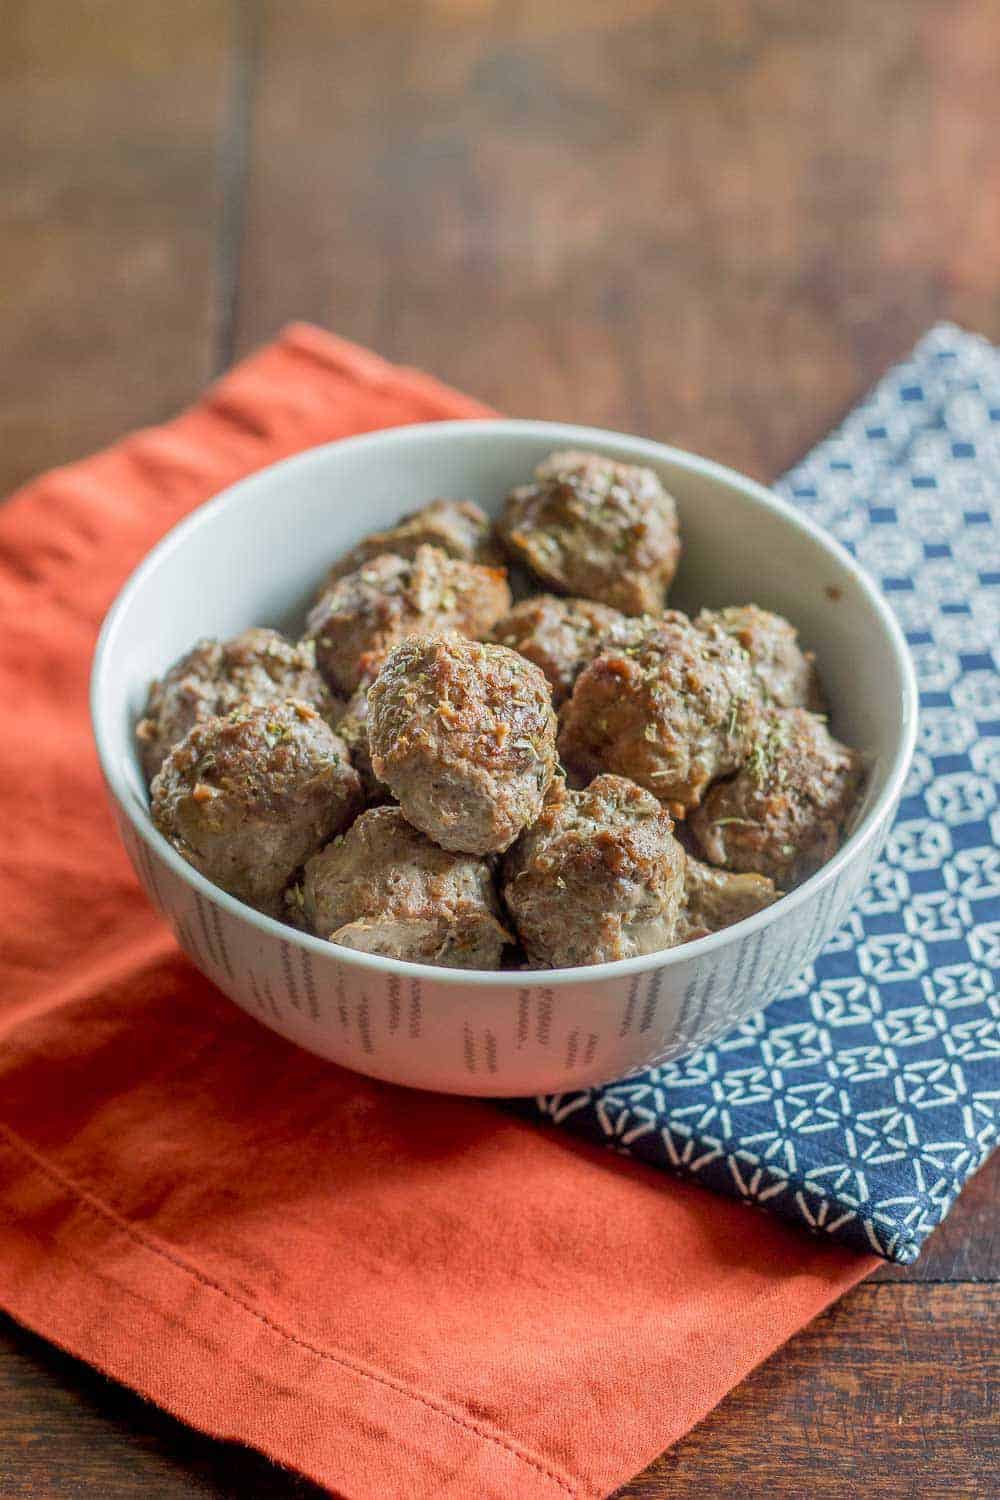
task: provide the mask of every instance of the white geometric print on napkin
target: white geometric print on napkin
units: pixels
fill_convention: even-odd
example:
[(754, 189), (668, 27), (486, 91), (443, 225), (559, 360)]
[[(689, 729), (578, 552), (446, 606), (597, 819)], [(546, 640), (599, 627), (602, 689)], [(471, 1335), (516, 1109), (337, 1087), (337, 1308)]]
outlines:
[(542, 1098), (537, 1105), (546, 1117), (614, 1148), (757, 1203), (830, 1237), (908, 1263), (997, 1142), (1000, 1119), (1000, 807), (1000, 526), (1000, 350), (953, 326), (933, 329), (840, 428), (775, 488), (841, 541), (880, 581), (908, 637), (922, 689), (918, 751), (885, 854), (850, 920), (807, 971), (777, 1001), (707, 1050), (611, 1086)]

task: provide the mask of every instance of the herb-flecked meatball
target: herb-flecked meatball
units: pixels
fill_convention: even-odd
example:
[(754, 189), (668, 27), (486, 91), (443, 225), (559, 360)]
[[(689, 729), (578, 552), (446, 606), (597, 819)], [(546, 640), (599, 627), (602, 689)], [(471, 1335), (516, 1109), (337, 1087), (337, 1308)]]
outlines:
[(570, 451), (551, 454), (535, 471), (534, 482), (510, 492), (498, 530), (510, 552), (557, 592), (593, 599), (632, 615), (660, 611), (677, 566), (680, 550), (675, 503), (652, 469), (613, 461), (595, 453)]
[(504, 898), (530, 961), (545, 968), (595, 964), (654, 952), (670, 947), (677, 939), (684, 898), (685, 855), (673, 834), (673, 822), (656, 798), (632, 782), (614, 775), (601, 775), (581, 792), (557, 786), (548, 798), (540, 817), (504, 857), (502, 886)]
[(284, 914), (283, 891), (297, 868), (355, 817), (363, 802), (360, 783), (343, 743), (311, 704), (298, 699), (278, 703), (239, 707), (226, 717), (213, 718), (196, 725), (168, 754), (151, 788), (152, 815), (156, 825), (185, 859), (216, 885), (261, 911), (279, 917)]
[(410, 636), (452, 632), (475, 637), (485, 635), (510, 607), (511, 598), (504, 570), (484, 567), (451, 558), (435, 547), (419, 546), (413, 559), (387, 554), (373, 558), (356, 570), (338, 579), (319, 597), (307, 620), (307, 638), (315, 642), (317, 665), (333, 690), (348, 697), (353, 692), (367, 669), (397, 643)]
[(431, 545), (454, 559), (494, 566), (501, 561), (500, 550), (494, 539), (491, 521), (479, 506), (470, 501), (438, 499), (418, 510), (404, 515), (395, 526), (387, 530), (370, 534), (333, 566), (328, 576), (330, 582), (345, 574), (356, 570), (371, 558), (388, 553), (413, 560), (420, 545)]
[(335, 943), (389, 957), (440, 966), (471, 969), (496, 969), (509, 936), (499, 919), (499, 905), (487, 861), (471, 855), (445, 851), (409, 824), (398, 807), (380, 807), (363, 813), (345, 834), (336, 838), (306, 863), (301, 883), (292, 894), (310, 931)]
[(445, 849), (481, 854), (504, 851), (538, 814), (555, 772), (555, 717), (546, 680), (538, 667), (502, 645), (476, 643), (455, 636), (410, 639), (397, 646), (387, 658), (368, 694), (369, 740), (374, 771), (396, 796), (408, 820)]
[(759, 708), (758, 692), (747, 653), (719, 627), (697, 629), (678, 611), (659, 619), (629, 622), (630, 631), (610, 645), (579, 675), (570, 700), (562, 707), (559, 749), (566, 766), (583, 781), (604, 770), (628, 777), (655, 794), (677, 818), (698, 804), (710, 782), (738, 768), (749, 751)]
[(147, 780), (152, 780), (170, 749), (197, 723), (226, 714), (242, 703), (261, 704), (292, 697), (313, 703), (330, 723), (334, 723), (343, 706), (330, 693), (316, 667), (314, 648), (310, 642), (293, 644), (274, 630), (254, 627), (228, 641), (202, 640), (150, 687), (145, 715), (136, 730)]
[(517, 651), (540, 667), (550, 684), (554, 703), (558, 706), (568, 697), (580, 670), (595, 657), (604, 637), (625, 618), (618, 610), (586, 599), (560, 598), (547, 593), (528, 598), (518, 604), (493, 627), (492, 639)]
[(839, 844), (842, 827), (855, 802), (860, 783), (861, 765), (859, 756), (831, 736), (822, 718), (801, 708), (767, 710), (762, 720), (752, 751), (737, 776), (714, 787), (691, 821), (692, 830), (710, 862), (737, 871), (754, 871), (770, 877), (781, 886), (793, 885), (814, 872), (832, 856)]
[(718, 610), (703, 610), (694, 622), (699, 628), (708, 630), (717, 624), (735, 639), (748, 654), (754, 674), (760, 686), (764, 701), (779, 707), (801, 706), (820, 712), (824, 705), (813, 653), (801, 651), (795, 627), (783, 617), (751, 604), (741, 606), (731, 606)]
[(773, 881), (756, 873), (735, 873), (710, 866), (687, 853), (685, 869), (685, 897), (680, 941), (690, 941), (735, 924), (774, 903), (782, 893), (776, 889)]

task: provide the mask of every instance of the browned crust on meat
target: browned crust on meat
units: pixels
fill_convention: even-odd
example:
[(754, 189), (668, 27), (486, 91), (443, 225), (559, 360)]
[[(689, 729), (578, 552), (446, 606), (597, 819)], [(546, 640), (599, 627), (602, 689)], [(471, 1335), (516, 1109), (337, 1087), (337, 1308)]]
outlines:
[(817, 671), (814, 653), (801, 650), (795, 627), (785, 618), (751, 603), (717, 610), (702, 610), (694, 622), (698, 628), (709, 630), (714, 626), (722, 627), (746, 651), (765, 702), (778, 707), (804, 706), (815, 712), (824, 712), (825, 700)]
[(469, 642), (458, 637), (421, 637), (405, 641), (390, 653), (369, 693), (369, 740), (374, 773), (389, 786), (412, 823), (444, 847), (476, 853), (501, 852), (538, 813), (555, 772), (555, 717), (546, 681), (538, 668), (505, 646)]
[(299, 865), (355, 817), (362, 805), (361, 785), (343, 743), (310, 704), (296, 699), (279, 703), (239, 708), (230, 715), (201, 722), (170, 752), (152, 785), (151, 808), (155, 824), (185, 859), (222, 888), (250, 904), (275, 916), (283, 914), (282, 891)]
[(509, 936), (499, 919), (499, 906), (487, 862), (474, 856), (446, 852), (410, 825), (398, 807), (379, 807), (362, 814), (349, 830), (307, 861), (294, 901), (310, 931), (341, 945), (406, 960), (453, 967), (497, 968)]
[(860, 756), (831, 736), (822, 718), (801, 708), (767, 710), (763, 716), (750, 755), (736, 776), (715, 786), (691, 821), (692, 831), (710, 862), (737, 871), (755, 871), (786, 887), (798, 883), (826, 863), (839, 846), (845, 821), (857, 800), (862, 771)]
[(602, 602), (632, 616), (661, 609), (681, 553), (675, 504), (652, 469), (619, 463), (594, 453), (569, 451), (554, 453), (537, 467), (533, 483), (514, 489), (508, 497), (498, 528), (508, 550), (553, 590)]
[(668, 948), (676, 939), (684, 892), (684, 852), (673, 836), (673, 822), (656, 798), (625, 778), (602, 774), (583, 791), (554, 787), (538, 820), (504, 857), (502, 880), (503, 894), (531, 963), (545, 967), (567, 967), (606, 962)]
[(662, 619), (632, 622), (621, 646), (612, 645), (583, 670), (561, 714), (559, 749), (567, 768), (584, 781), (603, 770), (631, 778), (659, 798), (679, 818), (698, 803), (712, 780), (737, 768), (748, 752), (760, 701), (746, 653), (722, 630), (696, 630), (685, 617), (673, 611)]
[(618, 611), (590, 600), (559, 597), (543, 594), (523, 600), (498, 622), (492, 631), (492, 639), (517, 651), (539, 667), (550, 684), (554, 703), (558, 706), (568, 697), (579, 673), (597, 655), (603, 640), (614, 627), (624, 624), (625, 617)]
[(377, 662), (394, 646), (411, 635), (456, 633), (473, 637), (484, 636), (510, 607), (511, 599), (504, 569), (484, 567), (451, 558), (437, 548), (419, 546), (413, 559), (388, 554), (374, 557), (355, 571), (336, 580), (322, 595), (308, 616), (306, 638), (315, 641), (317, 665), (336, 692), (348, 696), (354, 691), (373, 661)]
[(502, 552), (495, 537), (491, 520), (479, 506), (468, 500), (437, 499), (417, 510), (404, 515), (396, 525), (383, 531), (371, 533), (332, 567), (328, 575), (328, 584), (357, 569), (376, 556), (387, 554), (413, 559), (420, 546), (427, 545), (437, 548), (455, 559), (495, 567), (502, 563)]
[(208, 639), (200, 641), (150, 687), (145, 714), (135, 729), (148, 782), (155, 776), (169, 750), (196, 724), (228, 713), (243, 703), (260, 704), (293, 697), (313, 703), (331, 725), (336, 723), (344, 705), (332, 695), (318, 671), (312, 642), (292, 643), (273, 630), (256, 626), (225, 642)]

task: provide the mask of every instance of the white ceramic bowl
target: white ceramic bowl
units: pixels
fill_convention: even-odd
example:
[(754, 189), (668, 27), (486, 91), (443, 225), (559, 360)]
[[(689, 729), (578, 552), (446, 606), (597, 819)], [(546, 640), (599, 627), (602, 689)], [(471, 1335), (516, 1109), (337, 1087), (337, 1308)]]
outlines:
[[(446, 1092), (503, 1096), (564, 1090), (621, 1076), (699, 1047), (775, 997), (814, 956), (845, 918), (880, 851), (905, 778), (915, 736), (917, 691), (901, 631), (874, 587), (840, 547), (761, 486), (713, 463), (652, 442), (587, 428), (499, 419), (406, 427), (334, 443), (286, 460), (241, 482), (193, 514), (155, 548), (127, 582), (104, 623), (93, 666), (92, 713), (99, 755), (126, 847), (145, 889), (194, 963), (236, 1003), (282, 1036), (340, 1064), (395, 1082)], [(228, 637), (255, 623), (294, 630), (329, 563), (362, 536), (437, 496), (471, 497), (496, 515), (506, 492), (554, 448), (585, 447), (655, 468), (678, 501), (685, 554), (670, 602), (689, 609), (752, 600), (789, 617), (818, 654), (838, 736), (865, 753), (869, 771), (864, 798), (844, 847), (821, 871), (771, 908), (723, 932), (663, 953), (586, 968), (532, 973), (447, 971), (349, 951), (299, 933), (251, 910), (212, 885), (184, 862), (152, 825), (133, 735), (149, 682), (201, 636)]]

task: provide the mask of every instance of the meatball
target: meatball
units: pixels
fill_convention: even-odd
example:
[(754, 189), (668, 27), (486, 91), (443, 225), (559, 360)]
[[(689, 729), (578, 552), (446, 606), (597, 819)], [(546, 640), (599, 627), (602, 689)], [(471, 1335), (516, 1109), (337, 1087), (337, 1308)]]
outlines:
[(367, 674), (348, 702), (337, 727), (337, 732), (347, 746), (353, 764), (358, 773), (367, 805), (372, 806), (393, 801), (392, 796), (387, 786), (378, 779), (372, 766), (368, 736), (368, 692), (374, 677)]
[(413, 559), (387, 554), (373, 558), (357, 570), (338, 579), (323, 593), (307, 618), (307, 638), (315, 641), (317, 664), (333, 690), (348, 697), (358, 685), (367, 667), (408, 636), (453, 632), (474, 637), (484, 635), (512, 605), (505, 570), (483, 567), (454, 559), (435, 547), (419, 546)]
[(437, 499), (421, 509), (403, 516), (393, 528), (368, 535), (350, 552), (333, 566), (328, 576), (330, 582), (361, 567), (365, 562), (386, 553), (413, 560), (419, 547), (426, 544), (439, 549), (452, 558), (472, 563), (495, 565), (501, 561), (499, 549), (493, 538), (492, 524), (488, 516), (473, 502)]
[(651, 469), (616, 462), (592, 452), (555, 452), (535, 470), (534, 482), (510, 492), (498, 530), (510, 552), (557, 592), (587, 597), (633, 615), (660, 610), (677, 565), (680, 550), (675, 503)]
[(698, 628), (709, 630), (716, 624), (734, 638), (747, 652), (764, 701), (779, 707), (803, 706), (820, 712), (824, 705), (813, 653), (802, 651), (798, 644), (797, 631), (787, 619), (751, 604), (732, 606), (719, 610), (702, 610), (695, 622)]
[(255, 627), (228, 641), (203, 640), (170, 668), (163, 678), (151, 684), (145, 714), (136, 731), (147, 781), (152, 780), (170, 749), (197, 723), (226, 714), (242, 703), (261, 704), (292, 697), (313, 703), (332, 724), (344, 706), (333, 698), (316, 668), (315, 652), (312, 643), (292, 644), (274, 630)]
[(568, 768), (583, 781), (604, 770), (627, 776), (654, 793), (677, 818), (698, 804), (711, 781), (738, 768), (749, 751), (760, 707), (748, 654), (717, 626), (697, 629), (682, 614), (674, 611), (661, 619), (630, 622), (630, 632), (604, 650), (578, 677), (571, 697), (562, 709), (559, 750)]
[(335, 839), (308, 861), (295, 896), (308, 929), (332, 942), (371, 953), (444, 967), (497, 969), (504, 945), (512, 940), (499, 919), (499, 905), (487, 862), (470, 855), (445, 851), (410, 825), (398, 807), (380, 807), (362, 814), (345, 834)]
[(185, 859), (211, 881), (248, 904), (276, 917), (284, 914), (283, 891), (298, 867), (355, 817), (363, 802), (359, 778), (349, 762), (345, 746), (311, 704), (298, 699), (267, 705), (241, 706), (225, 717), (212, 718), (198, 724), (168, 754), (152, 786), (152, 814), (156, 825)]
[(369, 691), (369, 739), (374, 772), (395, 794), (408, 820), (444, 848), (482, 855), (507, 849), (523, 828), (535, 820), (555, 772), (555, 716), (545, 678), (536, 666), (502, 645), (475, 643), (456, 637), (413, 638), (394, 648)]
[(781, 895), (770, 879), (755, 873), (735, 873), (714, 868), (687, 854), (685, 869), (685, 896), (681, 940), (689, 941), (735, 924), (774, 903)]
[(710, 862), (737, 871), (755, 871), (786, 887), (801, 881), (827, 861), (838, 847), (842, 826), (856, 799), (861, 777), (860, 756), (831, 737), (822, 718), (800, 708), (766, 710), (751, 753), (737, 776), (714, 787), (691, 821), (692, 830)]
[(674, 837), (672, 820), (655, 797), (627, 779), (601, 774), (582, 792), (558, 786), (547, 800), (539, 820), (524, 833), (504, 858), (502, 886), (505, 901), (530, 960), (535, 966), (562, 967), (600, 963), (654, 952), (670, 947), (677, 939), (684, 898), (684, 851)]
[(517, 651), (540, 667), (550, 684), (554, 703), (558, 706), (567, 698), (580, 671), (598, 652), (602, 639), (625, 618), (620, 612), (604, 605), (583, 599), (563, 598), (542, 594), (523, 600), (500, 620), (492, 632), (492, 639)]

